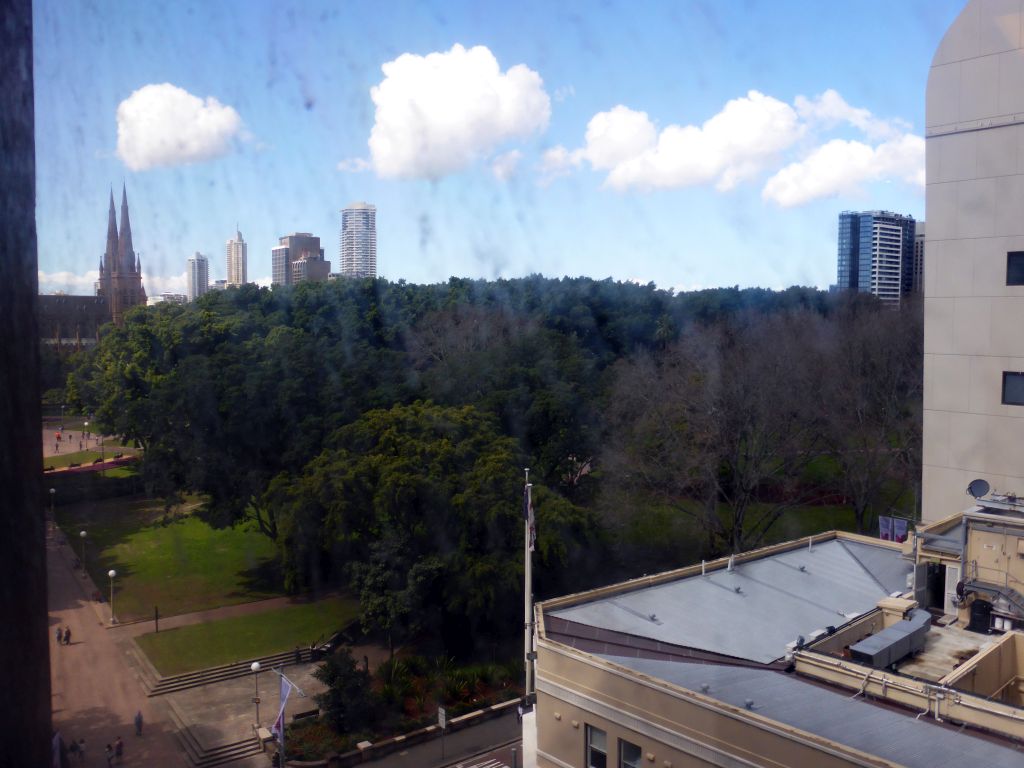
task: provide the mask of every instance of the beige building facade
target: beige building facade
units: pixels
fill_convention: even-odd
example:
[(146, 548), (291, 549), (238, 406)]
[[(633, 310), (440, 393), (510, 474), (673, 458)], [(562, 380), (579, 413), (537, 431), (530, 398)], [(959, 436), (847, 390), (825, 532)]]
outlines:
[(923, 437), (923, 520), (940, 520), (968, 505), (964, 490), (974, 478), (984, 478), (1000, 493), (1024, 493), (1024, 46), (1024, 4), (1019, 0), (971, 0), (948, 30), (933, 59), (927, 90), (926, 115), (926, 235)]

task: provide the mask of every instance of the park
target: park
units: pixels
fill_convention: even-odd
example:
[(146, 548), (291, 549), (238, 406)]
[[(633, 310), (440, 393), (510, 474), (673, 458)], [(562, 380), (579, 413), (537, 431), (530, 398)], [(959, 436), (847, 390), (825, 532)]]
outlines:
[[(111, 653), (128, 661), (134, 681), (145, 704), (123, 702), (124, 728), (55, 710), (55, 720), (66, 725), (65, 739), (97, 746), (119, 736), (105, 731), (129, 731), (133, 705), (151, 725), (146, 746), (157, 763), (175, 753), (203, 766), (222, 760), (244, 765), (267, 765), (261, 738), (275, 717), (279, 701), (276, 669), (298, 688), (284, 714), (295, 721), (288, 733), (289, 756), (312, 758), (353, 750), (357, 741), (379, 740), (420, 729), (435, 721), (437, 701), (447, 701), (454, 716), (517, 696), (519, 666), (491, 664), (457, 668), (452, 661), (392, 652), (360, 631), (358, 601), (342, 590), (287, 595), (283, 588), (272, 542), (249, 523), (216, 530), (193, 514), (202, 501), (190, 496), (176, 504), (135, 495), (76, 502), (63, 499), (55, 490), (50, 495), (55, 526), (51, 529), (51, 621), (56, 589), (65, 592), (55, 605), (66, 606), (69, 592), (77, 608), (72, 619), (64, 610), (58, 626), (73, 630), (72, 642), (54, 653), (54, 687), (67, 695), (80, 688), (68, 680), (82, 676), (80, 666), (67, 671), (63, 664), (83, 647), (109, 644)], [(318, 699), (340, 683), (346, 685), (344, 700), (336, 702), (347, 714), (348, 722), (320, 721)], [(110, 686), (107, 680), (83, 687), (92, 693)], [(353, 699), (352, 681), (364, 684), (357, 704)], [(360, 710), (359, 732), (352, 732), (354, 706)], [(336, 663), (328, 654), (346, 646)], [(329, 676), (317, 673), (325, 659)], [(120, 470), (129, 479), (135, 468)], [(161, 750), (155, 729), (164, 737)]]

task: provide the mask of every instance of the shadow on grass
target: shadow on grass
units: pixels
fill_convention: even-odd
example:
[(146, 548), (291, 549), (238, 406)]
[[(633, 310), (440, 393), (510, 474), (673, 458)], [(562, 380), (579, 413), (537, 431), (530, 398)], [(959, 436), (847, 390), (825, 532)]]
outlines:
[[(109, 600), (110, 588), (109, 569), (116, 570), (114, 585), (119, 618), (126, 620), (149, 617), (153, 606), (160, 605), (161, 615), (168, 616), (222, 605), (224, 601), (234, 604), (283, 594), (281, 572), (273, 557), (267, 557), (265, 552), (247, 552), (238, 539), (225, 541), (222, 531), (211, 530), (211, 537), (220, 538), (208, 548), (196, 548), (196, 536), (180, 533), (179, 525), (191, 524), (192, 514), (202, 500), (192, 497), (184, 499), (184, 504), (167, 506), (163, 500), (132, 496), (98, 501), (87, 500), (57, 508), (57, 522), (67, 537), (67, 544), (74, 559), (83, 558), (101, 602)], [(188, 567), (188, 563), (199, 563), (200, 581)], [(154, 557), (167, 561), (154, 569)], [(140, 532), (146, 537), (141, 543), (135, 538)], [(217, 560), (225, 553), (231, 562)], [(78, 534), (86, 530), (85, 541)]]
[(252, 594), (271, 593), (280, 593), (284, 579), (281, 564), (275, 559), (261, 561), (256, 567), (238, 571), (241, 589), (227, 593), (227, 597), (241, 597)]

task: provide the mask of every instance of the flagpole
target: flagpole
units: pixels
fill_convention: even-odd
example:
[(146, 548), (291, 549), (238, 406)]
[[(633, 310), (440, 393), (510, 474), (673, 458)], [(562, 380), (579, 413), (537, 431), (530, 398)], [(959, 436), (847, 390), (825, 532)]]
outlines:
[(525, 679), (524, 693), (526, 708), (531, 707), (533, 699), (533, 616), (532, 593), (532, 549), (531, 544), (534, 513), (532, 505), (532, 485), (529, 481), (529, 468), (525, 468), (524, 546), (524, 626), (525, 630), (524, 647)]

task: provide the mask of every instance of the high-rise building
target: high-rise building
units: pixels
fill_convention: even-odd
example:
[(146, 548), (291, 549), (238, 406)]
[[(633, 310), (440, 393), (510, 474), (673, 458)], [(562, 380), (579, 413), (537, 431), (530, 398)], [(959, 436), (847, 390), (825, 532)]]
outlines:
[(376, 209), (374, 205), (363, 202), (355, 202), (341, 210), (342, 220), (340, 235), (340, 272), (342, 276), (360, 278), (377, 276), (377, 243), (375, 217)]
[(839, 215), (838, 251), (838, 289), (873, 294), (886, 303), (898, 306), (902, 296), (912, 291), (915, 221), (912, 217), (886, 211), (844, 212)]
[(227, 286), (239, 286), (247, 283), (247, 246), (240, 231), (236, 225), (236, 237), (227, 241), (226, 248)]
[(106, 247), (99, 269), (100, 275), (97, 285), (97, 295), (106, 298), (109, 304), (113, 322), (118, 326), (122, 325), (125, 312), (132, 307), (146, 304), (147, 298), (142, 283), (141, 258), (136, 255), (133, 249), (131, 228), (125, 186), (122, 192), (120, 233), (117, 223), (112, 192), (110, 193)]
[(196, 251), (194, 256), (188, 259), (187, 278), (187, 295), (189, 301), (193, 301), (208, 291), (209, 287), (209, 269), (207, 257)]
[[(934, 56), (928, 80), (926, 103), (926, 168), (927, 267), (924, 273), (924, 353), (922, 515), (925, 521), (942, 519), (963, 509), (971, 499), (964, 494), (971, 480), (983, 479), (1003, 495), (1024, 497), (1024, 231), (1021, 226), (1024, 204), (1024, 106), (1024, 49), (1021, 37), (1024, 14), (1020, 4), (971, 0), (948, 30)], [(998, 542), (993, 545), (1010, 560), (1024, 554)]]
[(272, 285), (289, 285), (306, 280), (327, 280), (331, 264), (324, 259), (324, 251), (320, 246), (320, 239), (308, 233), (293, 233), (293, 234), (279, 238), (279, 246), (272, 248)]
[(925, 236), (925, 221), (917, 221), (915, 227), (912, 292), (916, 294), (923, 293), (924, 287)]

